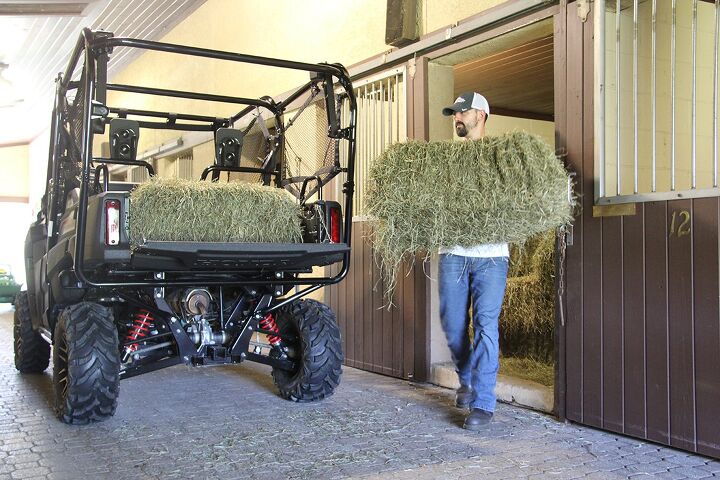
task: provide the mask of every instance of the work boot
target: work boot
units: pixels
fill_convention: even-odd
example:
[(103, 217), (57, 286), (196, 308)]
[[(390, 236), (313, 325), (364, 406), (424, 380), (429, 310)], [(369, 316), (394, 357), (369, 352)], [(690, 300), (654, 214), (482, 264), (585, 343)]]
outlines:
[(470, 404), (474, 398), (474, 390), (469, 386), (463, 385), (456, 390), (456, 406), (459, 408), (468, 408)]
[(473, 430), (479, 430), (481, 429), (490, 423), (494, 413), (483, 410), (479, 408), (472, 408), (470, 412), (466, 418), (463, 427), (464, 429)]

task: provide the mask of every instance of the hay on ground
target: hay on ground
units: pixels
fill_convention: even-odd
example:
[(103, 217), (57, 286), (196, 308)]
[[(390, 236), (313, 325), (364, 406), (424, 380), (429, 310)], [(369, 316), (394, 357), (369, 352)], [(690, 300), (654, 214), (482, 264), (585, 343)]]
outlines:
[(400, 262), (416, 253), (431, 253), (443, 246), (470, 246), (479, 244), (507, 242), (521, 244), (530, 237), (569, 222), (572, 217), (572, 202), (568, 202), (567, 191), (568, 174), (551, 147), (536, 136), (521, 131), (474, 141), (411, 142), (392, 145), (374, 163), (369, 173), (367, 206), (369, 214), (375, 217), (371, 239), (391, 291)]
[(500, 374), (537, 382), (545, 386), (550, 387), (554, 386), (554, 364), (551, 362), (545, 362), (539, 361), (529, 358), (519, 358), (502, 356), (500, 359)]
[(241, 242), (284, 243), (301, 242), (300, 209), (290, 194), (282, 189), (260, 185), (234, 182), (230, 183), (155, 178), (140, 185), (130, 194), (129, 232), (132, 245), (141, 245), (147, 241)]

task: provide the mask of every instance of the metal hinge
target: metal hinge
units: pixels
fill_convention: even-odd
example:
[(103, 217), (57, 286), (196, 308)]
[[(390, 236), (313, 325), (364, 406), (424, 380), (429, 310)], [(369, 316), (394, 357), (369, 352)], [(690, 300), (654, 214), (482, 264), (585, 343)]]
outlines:
[(578, 16), (584, 24), (586, 22), (591, 8), (591, 0), (577, 0), (577, 12)]

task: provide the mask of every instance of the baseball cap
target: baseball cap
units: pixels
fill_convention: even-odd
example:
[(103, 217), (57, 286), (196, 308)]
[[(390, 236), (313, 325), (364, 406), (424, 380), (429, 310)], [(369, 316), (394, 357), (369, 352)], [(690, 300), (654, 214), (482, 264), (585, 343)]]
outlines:
[(467, 92), (460, 95), (451, 106), (442, 109), (442, 114), (446, 116), (450, 116), (457, 112), (464, 112), (472, 108), (485, 111), (489, 117), (490, 109), (487, 99), (481, 94), (474, 92)]

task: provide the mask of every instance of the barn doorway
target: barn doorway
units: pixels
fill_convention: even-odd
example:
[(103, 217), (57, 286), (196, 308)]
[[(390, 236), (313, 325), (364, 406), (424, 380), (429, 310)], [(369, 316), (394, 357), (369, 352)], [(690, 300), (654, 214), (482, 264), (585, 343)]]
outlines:
[[(496, 135), (514, 131), (524, 131), (537, 135), (550, 145), (555, 147), (554, 98), (554, 49), (553, 20), (549, 18), (433, 59), (428, 63), (428, 92), (429, 140), (451, 140), (454, 136), (452, 121), (441, 114), (442, 108), (453, 103), (454, 99), (463, 92), (475, 91), (485, 96), (490, 104), (491, 113), (486, 126), (486, 135)], [(555, 232), (551, 231), (532, 239), (522, 248), (511, 246), (511, 263), (500, 325), (501, 365), (498, 380), (498, 399), (515, 402), (539, 410), (554, 411), (555, 357)], [(431, 282), (430, 360), (431, 364), (431, 381), (452, 388), (457, 386), (457, 380), (440, 323), (436, 282)], [(433, 258), (431, 272), (437, 272), (437, 258)]]

